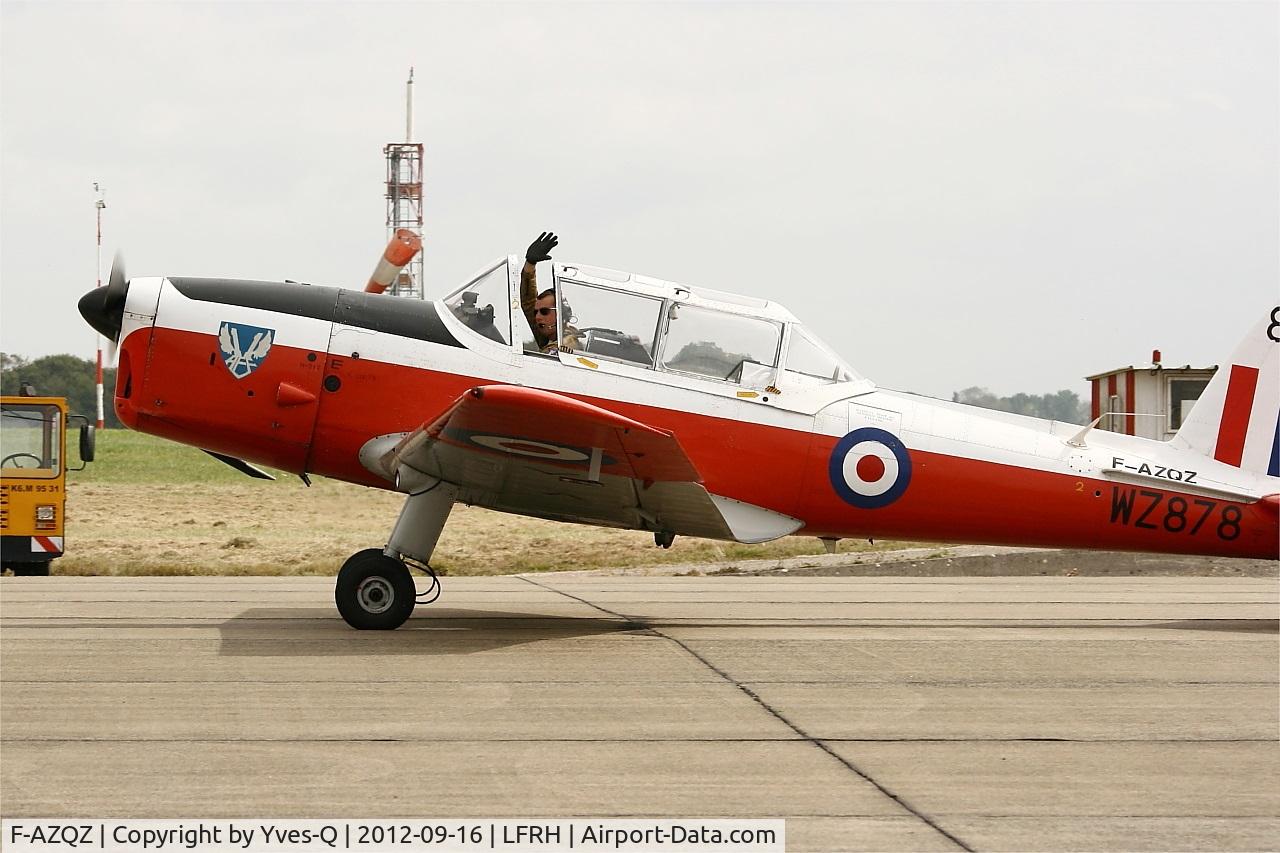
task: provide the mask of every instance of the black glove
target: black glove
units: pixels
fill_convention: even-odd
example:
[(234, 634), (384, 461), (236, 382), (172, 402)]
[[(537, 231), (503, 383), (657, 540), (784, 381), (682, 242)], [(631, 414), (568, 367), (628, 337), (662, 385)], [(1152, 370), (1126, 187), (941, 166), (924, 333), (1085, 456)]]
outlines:
[(536, 240), (531, 243), (526, 252), (526, 262), (535, 265), (542, 261), (551, 260), (549, 252), (557, 246), (559, 240), (553, 232), (543, 232)]

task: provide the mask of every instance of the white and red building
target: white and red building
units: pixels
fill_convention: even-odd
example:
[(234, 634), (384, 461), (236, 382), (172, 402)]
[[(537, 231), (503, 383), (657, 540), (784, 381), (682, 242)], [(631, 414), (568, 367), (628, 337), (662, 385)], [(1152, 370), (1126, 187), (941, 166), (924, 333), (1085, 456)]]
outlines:
[(1096, 428), (1158, 440), (1167, 440), (1175, 434), (1217, 370), (1217, 365), (1198, 369), (1189, 365), (1179, 367), (1166, 367), (1161, 364), (1161, 353), (1153, 350), (1151, 364), (1129, 366), (1086, 377), (1091, 384), (1091, 419), (1102, 418)]

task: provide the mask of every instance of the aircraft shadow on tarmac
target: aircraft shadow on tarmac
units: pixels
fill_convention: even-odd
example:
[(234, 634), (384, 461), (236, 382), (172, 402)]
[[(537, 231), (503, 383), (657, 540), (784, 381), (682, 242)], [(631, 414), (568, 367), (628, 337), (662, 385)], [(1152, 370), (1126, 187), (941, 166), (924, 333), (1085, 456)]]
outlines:
[(1280, 620), (1262, 619), (1190, 619), (1171, 622), (1152, 624), (1146, 627), (1162, 629), (1243, 633), (1280, 633)]
[(536, 614), (506, 611), (432, 608), (427, 616), (412, 618), (396, 631), (357, 631), (347, 626), (333, 608), (252, 608), (218, 625), (221, 636), (219, 654), (227, 656), (293, 656), (446, 655), (469, 654), (548, 640), (559, 640), (648, 630), (646, 626), (621, 619)]
[[(650, 631), (663, 625), (628, 620), (435, 607), (394, 631), (356, 631), (348, 627), (332, 608), (299, 607), (295, 608), (252, 608), (220, 624), (220, 655), (259, 657), (288, 656), (449, 655), (469, 654), (543, 641), (612, 634)], [(1240, 633), (1280, 633), (1280, 619), (1189, 619), (1163, 622), (1134, 622), (1108, 625), (1113, 628), (1151, 629)], [(937, 627), (948, 624), (946, 620), (823, 621), (806, 626), (851, 627)], [(985, 623), (965, 622), (965, 628), (1098, 628), (1098, 624), (1039, 623), (1033, 620), (1010, 620)], [(759, 626), (759, 621), (714, 620), (704, 624)], [(678, 622), (685, 628), (701, 624), (696, 620)]]

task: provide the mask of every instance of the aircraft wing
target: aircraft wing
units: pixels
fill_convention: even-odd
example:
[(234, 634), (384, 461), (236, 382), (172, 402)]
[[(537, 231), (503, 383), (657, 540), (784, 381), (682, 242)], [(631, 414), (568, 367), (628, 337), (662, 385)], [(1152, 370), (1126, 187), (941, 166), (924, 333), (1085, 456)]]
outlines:
[(493, 385), (471, 388), (437, 416), (414, 431), (375, 438), (360, 451), (363, 465), (407, 492), (418, 492), (442, 480), (459, 486), (458, 500), (525, 515), (617, 527), (671, 532), (684, 535), (758, 543), (796, 531), (803, 522), (776, 512), (707, 493), (697, 469), (673, 434), (565, 395), (524, 387)]

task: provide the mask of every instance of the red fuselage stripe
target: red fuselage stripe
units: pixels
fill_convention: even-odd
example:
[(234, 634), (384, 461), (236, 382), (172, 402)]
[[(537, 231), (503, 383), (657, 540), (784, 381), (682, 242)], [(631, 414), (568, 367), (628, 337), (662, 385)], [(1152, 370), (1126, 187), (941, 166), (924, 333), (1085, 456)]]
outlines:
[(1257, 368), (1239, 365), (1232, 365), (1214, 456), (1219, 461), (1236, 466), (1240, 466), (1259, 373)]

